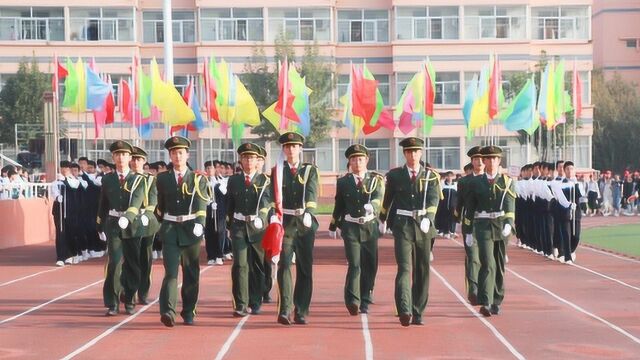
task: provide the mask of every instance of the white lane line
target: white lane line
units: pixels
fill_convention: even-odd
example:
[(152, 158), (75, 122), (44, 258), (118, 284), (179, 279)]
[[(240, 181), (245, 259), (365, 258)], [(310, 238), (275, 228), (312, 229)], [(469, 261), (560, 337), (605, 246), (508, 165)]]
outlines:
[(636, 343), (640, 345), (640, 339), (634, 336), (618, 326), (596, 315), (573, 303), (561, 297), (549, 290), (531, 281), (523, 276), (512, 270), (507, 268), (506, 270), (522, 280), (544, 292), (561, 302), (569, 306), (577, 311), (582, 313), (604, 324), (610, 328), (614, 330), (627, 337)]
[(30, 313), (39, 310), (45, 306), (62, 299), (87, 289), (98, 284), (103, 282), (105, 280), (100, 280), (93, 283), (67, 293), (41, 304), (31, 308), (23, 312), (6, 319), (0, 321), (0, 325), (7, 323)]
[(635, 259), (619, 255), (604, 251), (588, 246), (580, 245), (581, 250), (582, 249), (587, 250), (601, 254), (619, 259), (626, 261), (640, 264), (640, 260)]
[(3, 283), (0, 284), (0, 287), (6, 286), (17, 282), (31, 278), (39, 275), (42, 274), (59, 270), (63, 268), (64, 267), (57, 267), (57, 268), (45, 270), (29, 275)]
[(243, 325), (247, 322), (251, 315), (249, 315), (242, 318), (236, 326), (231, 334), (225, 342), (222, 347), (216, 355), (215, 360), (219, 360), (223, 359), (226, 354), (235, 340), (239, 335)]
[(364, 341), (365, 343), (365, 359), (368, 360), (373, 360), (373, 348), (371, 336), (368, 324), (368, 319), (367, 314), (361, 314), (361, 319), (363, 334)]
[[(71, 353), (62, 358), (62, 360), (66, 360), (71, 359), (85, 351), (90, 348), (101, 340), (107, 336), (111, 334), (116, 330), (129, 322), (133, 320), (159, 301), (159, 298), (156, 298), (155, 300), (139, 309), (137, 312), (129, 316), (123, 320), (119, 323), (106, 330), (102, 333), (80, 347)], [(213, 266), (208, 266), (201, 270), (199, 274), (202, 274)], [(182, 283), (178, 284), (178, 289), (182, 288)]]
[(471, 306), (449, 282), (431, 265), (431, 270), (455, 296), (469, 311), (485, 325), (493, 334), (514, 356), (516, 358), (520, 360), (524, 360), (526, 358), (521, 354), (520, 354), (510, 342), (489, 322)]
[(570, 265), (577, 268), (578, 268), (604, 278), (610, 280), (619, 284), (635, 290), (640, 291), (640, 288), (629, 284), (627, 283), (617, 279), (598, 272), (585, 267), (574, 263)]

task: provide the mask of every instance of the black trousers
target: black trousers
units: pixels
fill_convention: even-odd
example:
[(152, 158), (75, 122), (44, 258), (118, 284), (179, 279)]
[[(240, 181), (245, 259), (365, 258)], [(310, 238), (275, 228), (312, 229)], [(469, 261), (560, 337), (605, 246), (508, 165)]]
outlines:
[(68, 247), (66, 243), (66, 235), (64, 231), (64, 219), (61, 219), (61, 214), (60, 203), (54, 202), (52, 213), (54, 219), (54, 223), (56, 231), (55, 245), (56, 249), (56, 261), (62, 261), (66, 260), (69, 256), (69, 251)]

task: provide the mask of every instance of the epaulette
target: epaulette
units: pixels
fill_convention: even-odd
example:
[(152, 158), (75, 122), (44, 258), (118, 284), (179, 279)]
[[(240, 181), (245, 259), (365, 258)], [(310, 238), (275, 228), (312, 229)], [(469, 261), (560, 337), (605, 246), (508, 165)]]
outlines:
[(434, 176), (428, 179), (430, 181), (434, 180), (438, 180), (439, 181), (441, 177), (440, 178), (440, 174), (436, 171), (432, 169), (430, 170), (432, 170), (431, 174)]
[(383, 175), (379, 173), (374, 171), (370, 171), (371, 175), (374, 177), (384, 178), (384, 175)]
[(311, 163), (302, 163), (302, 166), (310, 166), (316, 168), (317, 168), (317, 166)]

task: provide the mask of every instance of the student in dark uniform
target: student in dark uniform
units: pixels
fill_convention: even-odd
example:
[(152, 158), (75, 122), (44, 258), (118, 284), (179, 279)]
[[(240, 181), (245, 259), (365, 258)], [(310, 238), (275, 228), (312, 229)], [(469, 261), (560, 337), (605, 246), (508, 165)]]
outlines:
[(60, 173), (55, 182), (53, 182), (51, 189), (51, 197), (54, 202), (52, 208), (52, 214), (56, 231), (55, 245), (56, 249), (56, 266), (64, 266), (66, 260), (69, 259), (69, 249), (67, 244), (65, 223), (66, 219), (66, 179), (70, 174), (70, 162), (65, 160), (60, 162)]

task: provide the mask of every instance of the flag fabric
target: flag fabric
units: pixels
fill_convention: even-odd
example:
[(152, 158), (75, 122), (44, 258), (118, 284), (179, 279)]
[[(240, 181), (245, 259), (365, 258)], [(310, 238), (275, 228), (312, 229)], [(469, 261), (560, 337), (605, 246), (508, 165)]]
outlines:
[(57, 55), (54, 55), (53, 63), (53, 67), (54, 71), (52, 78), (52, 90), (56, 96), (57, 99), (58, 94), (59, 82), (63, 79), (68, 75), (68, 73), (67, 69), (60, 64)]
[[(100, 106), (93, 109), (95, 136), (96, 141), (101, 135), (102, 128), (106, 125), (114, 122), (114, 111), (115, 107), (110, 76), (109, 75), (107, 82), (105, 83), (108, 87), (107, 93), (104, 98), (103, 102)], [(94, 71), (89, 67), (87, 67), (87, 72)], [(90, 95), (89, 98), (95, 99), (96, 98)], [(94, 75), (90, 75), (89, 77)]]
[(132, 123), (134, 118), (134, 114), (133, 110), (135, 101), (132, 97), (131, 90), (129, 84), (126, 80), (121, 80), (119, 88), (119, 110), (121, 114), (123, 121), (127, 122)]
[(424, 102), (424, 113), (422, 125), (423, 131), (423, 136), (427, 136), (431, 131), (433, 125), (434, 119), (434, 112), (435, 90), (435, 83), (436, 79), (435, 72), (430, 62), (425, 63), (425, 75)]
[(188, 124), (195, 119), (195, 114), (187, 105), (174, 86), (163, 81), (160, 75), (159, 68), (154, 57), (151, 62), (151, 101), (153, 106), (157, 107), (162, 114), (161, 121), (171, 126)]
[(204, 127), (204, 122), (201, 115), (199, 103), (195, 90), (195, 84), (193, 79), (190, 79), (188, 84), (184, 91), (183, 98), (185, 102), (192, 110), (194, 112), (195, 118), (193, 121), (186, 125), (178, 125), (172, 126), (170, 130), (172, 134), (179, 131), (186, 137), (188, 136), (188, 131), (201, 131)]
[(577, 70), (577, 65), (574, 59), (573, 69), (572, 84), (572, 95), (573, 93), (572, 103), (574, 111), (574, 122), (581, 118), (582, 114), (582, 83), (579, 74)]
[(489, 72), (487, 68), (483, 66), (478, 82), (478, 86), (475, 99), (471, 109), (469, 124), (469, 131), (473, 131), (488, 125), (490, 119), (488, 110), (489, 108)]
[(63, 102), (63, 106), (69, 108), (73, 106), (76, 102), (78, 93), (78, 87), (79, 87), (77, 74), (75, 65), (71, 61), (68, 57), (66, 63), (66, 68), (68, 69), (68, 73), (65, 79), (65, 92)]
[(406, 135), (415, 128), (422, 127), (423, 136), (427, 136), (430, 132), (432, 128), (434, 120), (435, 84), (436, 79), (435, 72), (430, 62), (426, 62), (420, 72), (416, 73), (407, 85), (396, 107), (394, 117), (399, 120), (398, 125), (399, 129)]
[(538, 127), (540, 123), (536, 110), (536, 90), (533, 79), (528, 79), (524, 86), (511, 103), (497, 115), (502, 122), (507, 130), (512, 131), (525, 130), (531, 135)]
[(565, 112), (566, 112), (567, 105), (570, 105), (570, 101), (568, 104), (565, 101), (565, 71), (564, 60), (561, 60), (555, 70), (554, 77), (554, 96), (555, 112), (554, 117), (556, 121), (555, 127), (566, 122)]
[(261, 113), (273, 127), (280, 133), (288, 131), (292, 131), (308, 135), (311, 129), (310, 104), (309, 97), (312, 92), (312, 90), (306, 86), (306, 81), (301, 76), (296, 69), (295, 64), (289, 65), (286, 59), (279, 64), (278, 85), (278, 100)]
[(90, 110), (103, 110), (107, 96), (107, 95), (111, 93), (112, 87), (99, 76), (95, 70), (95, 64), (93, 70), (90, 65), (86, 69), (86, 108)]
[(216, 90), (216, 85), (211, 73), (212, 59), (206, 59), (203, 65), (203, 78), (205, 101), (205, 105), (208, 113), (209, 119), (219, 121), (219, 117), (216, 104), (217, 91)]
[(279, 67), (278, 88), (278, 99), (275, 108), (275, 112), (281, 116), (280, 125), (280, 129), (283, 130), (288, 129), (288, 122), (291, 121), (299, 122), (298, 116), (293, 107), (293, 105), (295, 98), (291, 90), (291, 85), (289, 79), (289, 67), (288, 60), (286, 59), (281, 62)]
[(501, 104), (500, 95), (501, 97), (502, 83), (501, 71), (500, 67), (499, 62), (497, 55), (493, 58), (493, 65), (490, 79), (489, 92), (489, 100), (488, 98), (489, 106), (488, 111), (489, 119), (494, 119), (500, 110)]
[(541, 117), (545, 119), (545, 126), (550, 130), (554, 129), (556, 125), (556, 106), (555, 101), (556, 99), (555, 94), (556, 90), (555, 81), (555, 66), (554, 62), (549, 63), (545, 70), (545, 80), (546, 78), (545, 87), (546, 91), (545, 93), (546, 97), (542, 100), (545, 101), (544, 114), (541, 111)]

